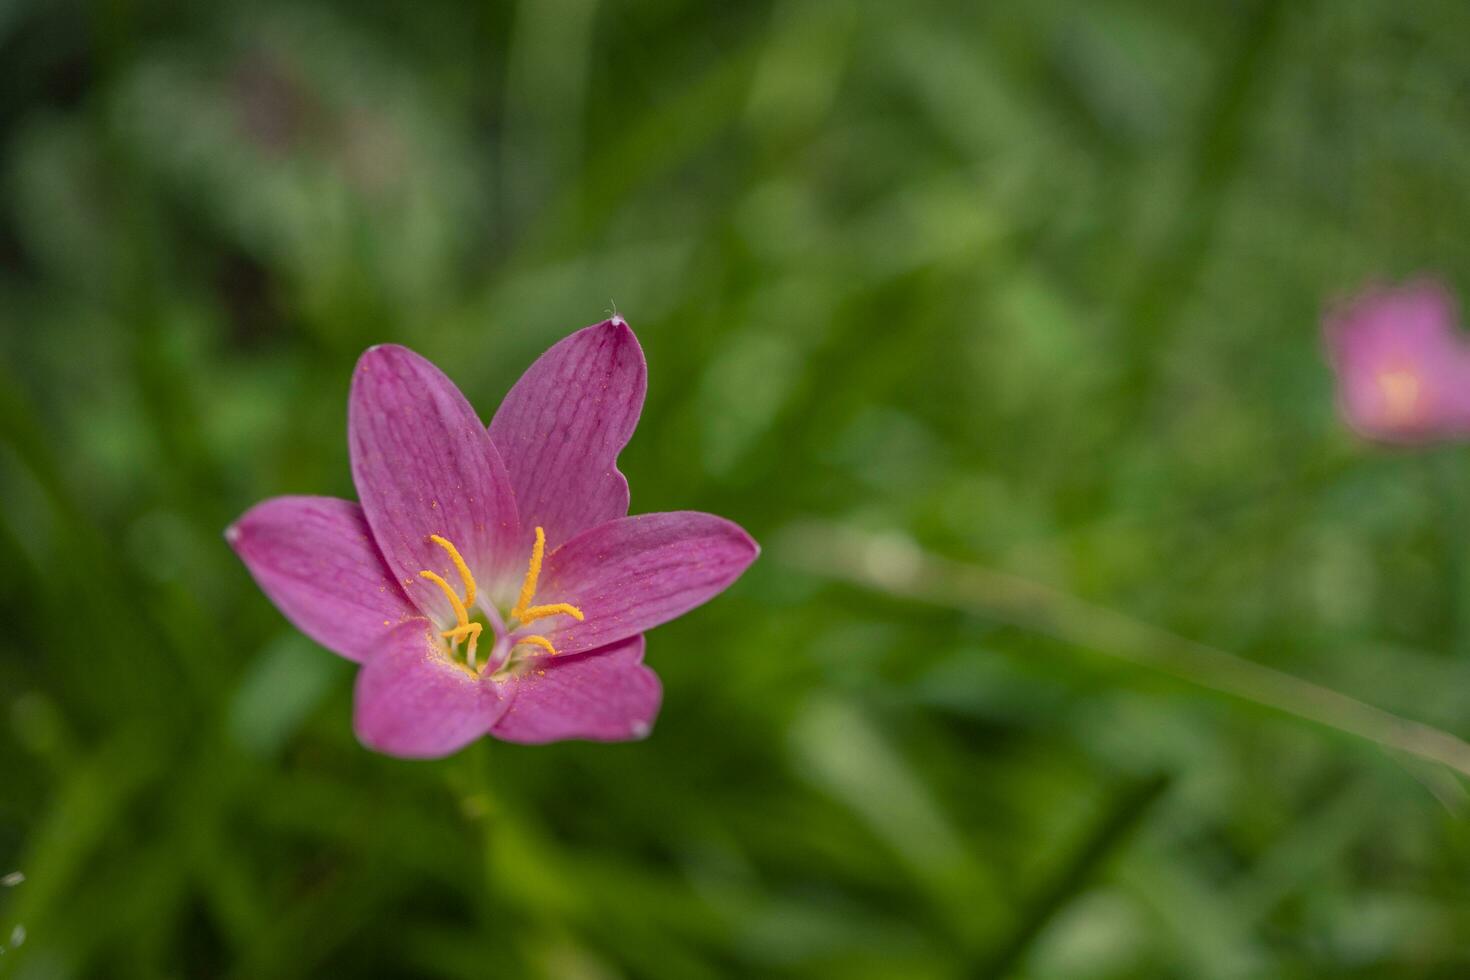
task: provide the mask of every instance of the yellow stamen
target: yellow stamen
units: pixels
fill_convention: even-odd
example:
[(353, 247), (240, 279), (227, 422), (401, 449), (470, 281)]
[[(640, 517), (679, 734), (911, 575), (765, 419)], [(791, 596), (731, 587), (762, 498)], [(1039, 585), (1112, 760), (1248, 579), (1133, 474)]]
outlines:
[(467, 637), (478, 637), (483, 628), (483, 624), (471, 622), (442, 632), (439, 634), (446, 638), (457, 640)]
[(465, 593), (463, 604), (466, 608), (473, 606), (476, 596), (476, 583), (465, 561), (454, 545), (447, 539), (437, 534), (430, 536), (430, 540), (445, 550), (453, 563), (464, 585)]
[[(466, 663), (471, 672), (477, 668), (477, 644), (484, 628), (483, 624), (469, 621), (469, 607), (473, 606), (477, 593), (476, 584), (467, 564), (455, 546), (441, 535), (429, 535), (430, 540), (445, 551), (454, 565), (464, 585), (465, 594), (463, 600), (442, 576), (431, 570), (422, 570), (419, 576), (437, 585), (447, 598), (456, 616), (456, 625), (440, 633), (456, 651), (461, 641), (466, 640)], [(527, 572), (519, 597), (511, 612), (511, 617), (522, 625), (556, 615), (569, 615), (580, 623), (586, 618), (580, 609), (568, 603), (532, 605), (545, 555), (545, 535), (543, 527), (536, 527), (534, 544)], [(550, 640), (543, 635), (528, 635), (515, 640), (515, 646), (527, 644), (539, 647), (554, 657), (558, 652)]]
[(561, 614), (569, 615), (580, 622), (586, 618), (580, 609), (570, 604), (565, 603), (549, 604), (526, 608), (520, 615), (519, 620), (523, 625), (546, 617)]
[(545, 536), (543, 528), (539, 526), (535, 528), (535, 539), (528, 569), (519, 597), (511, 613), (512, 617), (518, 620), (523, 616), (534, 597), (542, 565), (545, 545)]
[(449, 601), (456, 615), (460, 629), (469, 625), (468, 616), (464, 605), (457, 595), (443, 578), (433, 571), (424, 570), (419, 573), (421, 577), (433, 582), (442, 589)]
[(511, 617), (522, 624), (527, 624), (536, 620), (559, 614), (570, 615), (579, 622), (585, 620), (581, 609), (567, 603), (559, 603), (535, 606), (529, 605), (534, 598), (544, 558), (545, 542), (544, 528), (537, 526), (535, 530), (535, 539), (528, 569), (518, 600), (511, 611)]
[(483, 629), (483, 625), (479, 623), (469, 623), (443, 632), (439, 635), (451, 639), (457, 645), (458, 641), (467, 636), (469, 640), (466, 650), (467, 663), (472, 669), (476, 667), (476, 655), (477, 643)]
[(557, 655), (557, 651), (553, 645), (546, 637), (538, 635), (531, 635), (522, 637), (517, 640), (516, 645), (529, 644), (535, 645), (543, 648), (552, 656)]

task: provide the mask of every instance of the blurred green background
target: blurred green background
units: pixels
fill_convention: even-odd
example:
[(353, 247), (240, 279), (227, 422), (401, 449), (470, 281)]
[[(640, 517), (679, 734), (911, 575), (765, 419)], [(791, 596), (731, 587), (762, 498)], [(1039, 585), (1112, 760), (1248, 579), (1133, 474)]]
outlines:
[[(1126, 616), (1451, 731), (1470, 734), (1470, 448), (1383, 452), (1352, 440), (1336, 417), (1316, 326), (1322, 303), (1371, 279), (1435, 270), (1470, 288), (1470, 9), (1462, 0), (1302, 2), (617, 2), (210, 4), (11, 0), (0, 11), (0, 864), (26, 878), (0, 891), (0, 977), (79, 977), (1462, 977), (1470, 971), (1470, 802), (1450, 769), (1132, 663), (1114, 616)], [(485, 416), (540, 350), (615, 307), (638, 331), (651, 366), (647, 412), (623, 460), (637, 511), (698, 507), (739, 520), (767, 550), (731, 593), (649, 637), (667, 699), (652, 738), (632, 745), (479, 746), (441, 763), (405, 763), (363, 751), (350, 732), (351, 667), (292, 631), (222, 542), (222, 528), (257, 499), (286, 492), (350, 495), (344, 403), (353, 361), (372, 342), (402, 341), (443, 365)], [(984, 579), (909, 589), (925, 552), (1053, 588), (1018, 615), (990, 614)], [(855, 568), (838, 545), (854, 532), (877, 533)], [(1068, 643), (1046, 627), (1072, 595)]]

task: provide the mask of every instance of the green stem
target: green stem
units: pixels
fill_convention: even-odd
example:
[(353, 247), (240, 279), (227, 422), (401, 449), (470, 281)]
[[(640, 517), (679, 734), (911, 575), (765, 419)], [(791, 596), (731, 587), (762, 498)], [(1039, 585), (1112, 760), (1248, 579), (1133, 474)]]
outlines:
[(790, 565), (897, 597), (975, 613), (1053, 637), (1071, 645), (1174, 676), (1205, 689), (1239, 698), (1443, 765), (1470, 777), (1470, 743), (1433, 726), (1410, 720), (1331, 689), (1192, 640), (1037, 583), (925, 553), (905, 537), (880, 535), (818, 522), (790, 528), (778, 543), (778, 552)]
[(478, 845), (483, 881), (483, 898), (487, 920), (493, 918), (497, 899), (497, 879), (494, 856), (494, 836), (499, 808), (490, 777), (490, 751), (488, 738), (482, 738), (464, 750), (459, 759), (460, 765), (447, 771), (451, 791), (459, 807), (461, 814), (479, 838)]

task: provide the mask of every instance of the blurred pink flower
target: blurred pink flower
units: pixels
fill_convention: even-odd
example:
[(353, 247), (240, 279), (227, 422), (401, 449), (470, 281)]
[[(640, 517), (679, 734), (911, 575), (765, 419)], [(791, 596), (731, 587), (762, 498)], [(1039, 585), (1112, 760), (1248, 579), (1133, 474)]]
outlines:
[(1337, 376), (1339, 407), (1347, 423), (1363, 437), (1387, 442), (1412, 443), (1470, 438), (1470, 340), (1458, 329), (1455, 302), (1441, 282), (1423, 279), (1395, 288), (1371, 287), (1329, 312), (1324, 319), (1324, 336), (1328, 354)]
[(324, 497), (278, 497), (257, 504), (228, 529), (226, 536), (266, 594), (298, 628), (326, 647), (363, 665), (356, 681), (354, 727), (363, 744), (403, 758), (444, 756), (487, 734), (509, 741), (533, 743), (575, 738), (615, 741), (647, 735), (662, 699), (660, 681), (643, 663), (644, 631), (701, 605), (733, 583), (758, 554), (758, 546), (738, 525), (697, 511), (628, 516), (628, 486), (615, 461), (640, 416), (646, 385), (646, 365), (635, 335), (619, 317), (567, 336), (538, 359), (510, 391), (487, 428), (455, 385), (429, 361), (402, 346), (369, 348), (356, 367), (349, 400), (349, 452), (360, 503)]

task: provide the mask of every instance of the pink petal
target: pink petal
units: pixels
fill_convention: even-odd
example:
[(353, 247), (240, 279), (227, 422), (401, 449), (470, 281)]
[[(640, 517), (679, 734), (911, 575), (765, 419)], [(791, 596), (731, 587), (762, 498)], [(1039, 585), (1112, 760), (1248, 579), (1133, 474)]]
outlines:
[(459, 591), (460, 578), (444, 550), (428, 539), (434, 534), (446, 538), (460, 551), (482, 588), (490, 588), (504, 570), (526, 559), (517, 553), (517, 511), (503, 463), (479, 417), (452, 382), (430, 362), (402, 346), (382, 345), (365, 351), (355, 370), (349, 402), (349, 445), (353, 475), (363, 509), (388, 566), (416, 605), (444, 625), (455, 620), (450, 605), (439, 588), (419, 575), (420, 570), (433, 570)]
[(1428, 354), (1441, 353), (1456, 348), (1456, 303), (1446, 287), (1436, 280), (1425, 278), (1396, 287), (1370, 286), (1329, 311), (1323, 322), (1329, 341), (1339, 353), (1349, 357), (1370, 357), (1403, 348)]
[(450, 754), (487, 733), (509, 707), (509, 699), (497, 684), (450, 660), (427, 623), (409, 623), (395, 629), (359, 672), (355, 690), (354, 727), (360, 741), (370, 749), (405, 758), (433, 758)]
[(516, 691), (510, 708), (490, 732), (498, 739), (523, 743), (543, 743), (568, 739), (619, 741), (642, 738), (650, 731), (662, 699), (662, 687), (656, 675), (643, 664), (644, 640), (640, 635), (588, 653), (541, 658), (534, 670), (515, 681)]
[(388, 633), (406, 619), (422, 615), (397, 584), (379, 552), (358, 503), (326, 497), (293, 496), (268, 499), (249, 510), (224, 534), (264, 592), (292, 623), (318, 643), (351, 660), (362, 661), (381, 644)]
[(569, 603), (580, 608), (586, 619), (580, 623), (564, 613), (531, 623), (521, 631), (546, 635), (562, 655), (592, 649), (634, 636), (703, 604), (733, 583), (759, 554), (758, 546), (740, 526), (716, 516), (695, 512), (668, 512), (621, 518), (586, 531), (549, 555), (536, 598), (538, 604)]
[(542, 526), (553, 548), (584, 530), (627, 514), (629, 503), (628, 483), (616, 466), (617, 455), (630, 439), (641, 412), (646, 389), (646, 363), (635, 335), (623, 320), (616, 318), (578, 331), (557, 343), (532, 364), (507, 395), (490, 424), (490, 434), (506, 463), (523, 528), (522, 550), (528, 553), (533, 529)]

